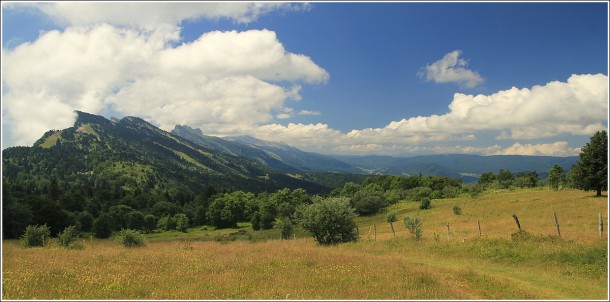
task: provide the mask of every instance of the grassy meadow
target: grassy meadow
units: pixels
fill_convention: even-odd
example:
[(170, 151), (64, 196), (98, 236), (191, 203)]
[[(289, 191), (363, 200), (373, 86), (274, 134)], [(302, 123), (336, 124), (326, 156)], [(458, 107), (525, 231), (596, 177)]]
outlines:
[[(549, 191), (543, 188), (502, 192), (488, 192), (476, 198), (465, 196), (459, 198), (433, 201), (431, 210), (419, 210), (418, 203), (403, 201), (375, 216), (357, 218), (361, 238), (358, 242), (331, 246), (320, 246), (298, 231), (296, 239), (280, 241), (278, 230), (254, 232), (245, 224), (234, 230), (192, 229), (186, 234), (177, 232), (148, 235), (148, 245), (140, 248), (125, 248), (112, 240), (83, 239), (83, 250), (70, 250), (54, 245), (38, 248), (22, 248), (18, 241), (2, 241), (2, 299), (9, 299), (525, 299), (587, 299), (604, 300), (608, 298), (608, 237), (605, 229), (601, 239), (598, 232), (598, 213), (603, 213), (604, 230), (608, 223), (607, 212), (608, 198), (593, 198), (594, 193), (573, 190)], [(423, 221), (424, 238), (416, 242), (402, 224), (404, 215), (419, 216)], [(396, 211), (399, 221), (395, 222), (396, 238), (385, 218), (387, 211)], [(523, 228), (530, 236), (510, 238), (518, 230), (512, 214), (517, 214)], [(557, 212), (562, 236), (557, 235), (552, 211)], [(462, 208), (462, 215), (455, 215), (452, 209), (456, 204)], [(481, 225), (482, 237), (478, 233), (477, 218)], [(222, 239), (222, 234), (229, 234), (230, 240)], [(447, 234), (447, 222), (452, 233)]]

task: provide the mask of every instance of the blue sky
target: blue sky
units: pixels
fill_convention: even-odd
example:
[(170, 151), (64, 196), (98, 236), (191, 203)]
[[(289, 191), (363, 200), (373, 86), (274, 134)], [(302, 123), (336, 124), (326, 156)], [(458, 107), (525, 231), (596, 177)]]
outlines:
[(608, 128), (608, 3), (323, 3), (186, 3), (160, 3), (102, 4), (85, 3), (2, 4), (3, 101), (2, 106), (2, 146), (30, 145), (48, 129), (63, 129), (74, 124), (73, 109), (108, 116), (137, 115), (168, 131), (177, 123), (199, 127), (207, 134), (219, 136), (249, 134), (262, 139), (285, 142), (305, 150), (331, 154), (376, 154), (403, 155), (447, 153), (551, 155), (575, 155), (593, 133)]

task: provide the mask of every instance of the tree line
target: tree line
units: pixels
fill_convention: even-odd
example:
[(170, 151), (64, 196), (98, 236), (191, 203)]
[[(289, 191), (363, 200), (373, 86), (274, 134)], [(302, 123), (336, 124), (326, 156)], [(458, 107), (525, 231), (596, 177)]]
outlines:
[[(108, 238), (113, 232), (125, 229), (132, 229), (147, 232), (174, 230), (185, 232), (191, 227), (209, 225), (218, 228), (235, 228), (238, 222), (250, 222), (254, 231), (280, 227), (283, 236), (289, 236), (293, 227), (302, 226), (318, 239), (325, 242), (335, 242), (352, 238), (353, 229), (336, 238), (323, 232), (336, 219), (345, 219), (342, 223), (350, 229), (352, 217), (377, 214), (388, 206), (402, 200), (407, 200), (430, 204), (430, 199), (453, 198), (463, 194), (475, 196), (488, 189), (506, 189), (547, 185), (555, 189), (570, 187), (596, 191), (599, 196), (607, 184), (607, 133), (603, 131), (597, 133), (583, 148), (578, 162), (567, 172), (557, 164), (549, 169), (546, 181), (540, 180), (536, 171), (515, 173), (501, 168), (497, 174), (491, 172), (483, 173), (476, 184), (463, 184), (461, 180), (442, 176), (426, 176), (420, 175), (406, 176), (376, 175), (368, 177), (360, 183), (348, 182), (326, 194), (312, 196), (303, 188), (292, 189), (284, 188), (274, 192), (220, 191), (210, 184), (200, 195), (176, 185), (166, 190), (153, 185), (147, 191), (136, 187), (128, 193), (99, 177), (94, 184), (86, 184), (87, 177), (71, 186), (55, 177), (33, 191), (23, 189), (27, 184), (8, 183), (3, 178), (3, 238), (19, 238), (28, 225), (47, 225), (54, 236), (71, 226), (82, 232), (90, 232), (98, 238)], [(145, 167), (132, 167), (134, 173), (146, 174)], [(151, 176), (142, 177), (140, 182), (145, 183)], [(92, 185), (96, 192), (88, 192)]]

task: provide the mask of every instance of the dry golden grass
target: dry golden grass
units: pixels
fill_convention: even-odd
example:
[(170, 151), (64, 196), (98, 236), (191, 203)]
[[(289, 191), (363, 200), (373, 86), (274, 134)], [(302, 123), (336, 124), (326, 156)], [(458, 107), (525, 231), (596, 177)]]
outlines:
[[(601, 240), (597, 237), (596, 218), (599, 211), (606, 213), (607, 199), (588, 198), (589, 194), (577, 191), (549, 192), (544, 191), (526, 192), (521, 191), (486, 195), (474, 200), (469, 198), (435, 201), (433, 210), (420, 211), (410, 202), (394, 205), (401, 219), (403, 215), (420, 215), (424, 220), (424, 240), (412, 240), (400, 222), (396, 222), (397, 237), (393, 238), (388, 224), (384, 222), (385, 214), (359, 219), (362, 241), (330, 247), (318, 246), (310, 237), (287, 241), (247, 242), (151, 242), (145, 247), (128, 249), (111, 240), (85, 240), (85, 250), (68, 250), (55, 246), (40, 248), (22, 248), (17, 241), (4, 241), (2, 252), (3, 266), (2, 299), (326, 299), (604, 299), (608, 297), (607, 269), (599, 266), (599, 252), (607, 249), (607, 237)], [(553, 234), (552, 209), (557, 211), (565, 238), (517, 243), (499, 238), (508, 238), (517, 228), (511, 216), (516, 211), (524, 228), (530, 233)], [(455, 233), (449, 241), (444, 232), (439, 241), (434, 240), (432, 234), (437, 227), (439, 232), (445, 229), (448, 220)], [(366, 231), (374, 222), (377, 226), (378, 234), (377, 241), (367, 239)], [(475, 220), (480, 217), (486, 239), (478, 239)], [(451, 209), (458, 202), (465, 213), (456, 217)]]
[[(402, 219), (405, 215), (422, 217), (425, 236), (432, 237), (434, 232), (438, 233), (442, 240), (447, 240), (447, 222), (450, 226), (451, 240), (457, 240), (478, 238), (477, 218), (480, 222), (483, 236), (489, 238), (500, 238), (511, 239), (511, 234), (519, 230), (512, 216), (516, 214), (523, 230), (533, 234), (553, 236), (557, 235), (553, 214), (554, 210), (557, 214), (562, 238), (589, 243), (599, 241), (598, 222), (599, 213), (603, 214), (604, 230), (608, 225), (608, 197), (594, 198), (595, 193), (572, 190), (553, 191), (545, 188), (492, 193), (488, 192), (476, 198), (468, 197), (434, 200), (432, 210), (419, 210), (418, 203), (405, 201), (393, 206), (388, 210), (395, 210), (399, 219), (394, 228), (404, 236), (408, 236), (407, 230), (402, 226)], [(377, 225), (377, 238), (386, 239), (393, 237), (390, 227), (382, 217), (378, 216), (365, 223), (365, 229), (360, 231), (362, 236), (367, 236), (372, 222)], [(462, 215), (454, 215), (453, 210), (454, 205), (460, 206), (463, 211)]]

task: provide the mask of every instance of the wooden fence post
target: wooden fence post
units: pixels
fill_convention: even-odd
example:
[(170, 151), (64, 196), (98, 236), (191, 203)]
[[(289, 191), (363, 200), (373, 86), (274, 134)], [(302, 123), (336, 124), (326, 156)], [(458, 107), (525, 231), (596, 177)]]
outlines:
[(521, 226), (519, 222), (518, 217), (517, 218), (516, 214), (513, 214), (512, 216), (514, 219), (518, 227), (519, 231), (521, 231)]
[(477, 219), (477, 223), (478, 229), (479, 237), (481, 237), (481, 228), (479, 219)]
[(555, 211), (553, 211), (554, 218), (557, 231), (559, 237), (561, 237), (560, 230), (560, 226), (558, 220), (557, 215)]
[(450, 225), (451, 224), (447, 223), (447, 234), (449, 240), (450, 238)]
[(599, 238), (602, 238), (602, 234), (604, 233), (604, 220), (602, 218), (602, 213), (599, 213)]

